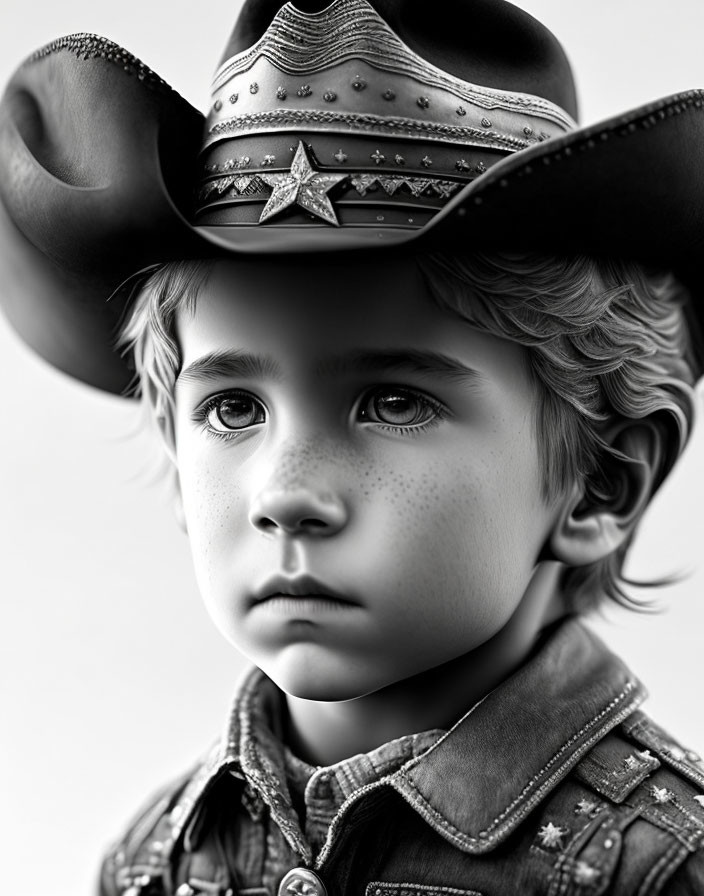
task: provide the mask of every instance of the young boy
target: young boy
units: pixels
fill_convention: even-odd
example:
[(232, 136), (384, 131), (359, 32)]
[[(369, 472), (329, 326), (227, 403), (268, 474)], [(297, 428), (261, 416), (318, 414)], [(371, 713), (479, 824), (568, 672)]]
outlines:
[[(240, 686), (224, 736), (202, 762), (152, 800), (108, 855), (101, 875), (104, 894), (374, 894), (686, 894), (704, 889), (704, 771), (698, 761), (638, 710), (645, 695), (636, 679), (575, 617), (608, 597), (628, 602), (620, 571), (636, 524), (688, 439), (695, 411), (696, 331), (683, 279), (696, 291), (696, 229), (681, 220), (660, 236), (657, 258), (678, 275), (646, 269), (636, 260), (653, 249), (628, 192), (642, 185), (637, 153), (615, 165), (608, 141), (635, 120), (658, 131), (661, 151), (680, 121), (697, 128), (697, 94), (587, 134), (569, 129), (571, 86), (559, 48), (540, 26), (504, 3), (476, 4), (473, 13), (483, 57), (456, 60), (431, 29), (425, 44), (414, 5), (372, 8), (359, 0), (340, 0), (322, 12), (246, 6), (216, 80), (192, 233), (165, 201), (128, 190), (113, 218), (90, 213), (91, 243), (72, 250), (71, 226), (49, 246), (18, 200), (29, 188), (16, 178), (4, 193), (18, 252), (40, 250), (61, 270), (58, 298), (74, 302), (67, 330), (81, 347), (79, 359), (55, 343), (42, 349), (55, 363), (109, 389), (124, 375), (108, 338), (110, 309), (81, 309), (76, 299), (147, 261), (159, 261), (122, 292), (121, 348), (135, 365), (140, 388), (165, 444), (203, 598), (217, 626), (257, 667)], [(124, 53), (83, 38), (50, 49), (29, 68), (23, 90), (54, 90), (66, 48), (82, 62), (113, 57), (147, 83), (127, 102), (114, 81), (112, 100), (144, 123), (157, 120), (177, 151), (158, 160), (172, 202), (183, 201), (187, 144), (168, 95), (154, 115), (158, 81)], [(563, 233), (566, 209), (588, 203), (564, 189), (582, 163), (532, 184), (533, 166), (573, 159), (583, 144), (603, 196), (596, 214), (576, 216), (572, 235)], [(41, 117), (16, 89), (18, 131), (54, 179), (72, 162), (36, 139)], [(541, 48), (543, 69), (527, 51), (521, 93), (497, 50), (511, 36), (514, 51)], [(135, 187), (156, 158), (123, 124), (119, 159), (129, 150), (142, 161)], [(527, 190), (548, 204), (529, 233), (514, 224)], [(483, 107), (478, 126), (407, 117), (410, 104), (464, 118)], [(683, 201), (682, 185), (648, 195), (657, 212)], [(239, 104), (245, 84), (248, 96), (276, 95), (275, 108), (222, 109)], [(475, 86), (491, 60), (507, 90)], [(617, 239), (607, 220), (616, 207), (633, 226)], [(9, 309), (24, 338), (36, 343), (24, 309)], [(98, 239), (119, 232), (126, 259)], [(13, 145), (2, 165), (31, 164)], [(46, 177), (43, 197), (50, 211), (59, 205)], [(148, 222), (136, 224), (129, 203), (141, 203)], [(471, 252), (465, 244), (469, 217), (476, 227)], [(72, 195), (78, 220), (86, 187)], [(389, 24), (426, 54), (411, 52)], [(70, 56), (68, 83), (81, 90)], [(334, 110), (308, 108), (311, 95)], [(98, 60), (96, 70), (109, 79), (113, 69)], [(208, 252), (203, 235), (226, 251)], [(377, 240), (402, 246), (373, 251)]]

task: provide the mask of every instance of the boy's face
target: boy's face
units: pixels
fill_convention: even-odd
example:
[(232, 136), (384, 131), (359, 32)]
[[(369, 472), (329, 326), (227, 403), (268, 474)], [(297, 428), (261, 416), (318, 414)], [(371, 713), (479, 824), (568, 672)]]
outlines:
[(541, 497), (542, 470), (533, 427), (535, 396), (521, 347), (478, 331), (434, 304), (413, 262), (383, 259), (335, 266), (316, 259), (300, 267), (264, 259), (258, 263), (218, 262), (200, 295), (195, 312), (181, 311), (177, 329), (184, 362), (176, 388), (176, 456), (185, 516), (199, 584), (210, 613), (223, 634), (289, 694), (318, 701), (356, 698), (469, 653), (500, 630), (521, 603), (557, 511)]

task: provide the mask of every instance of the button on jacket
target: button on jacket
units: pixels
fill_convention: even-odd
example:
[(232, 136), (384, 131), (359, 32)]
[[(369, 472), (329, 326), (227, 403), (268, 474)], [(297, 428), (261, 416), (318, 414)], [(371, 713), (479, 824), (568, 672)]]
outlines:
[[(582, 623), (570, 618), (557, 626), (528, 662), (472, 709), (448, 732), (424, 732), (324, 770), (307, 770), (301, 784), (301, 767), (275, 737), (279, 693), (260, 671), (251, 672), (238, 692), (224, 737), (195, 769), (154, 798), (109, 853), (101, 871), (100, 896), (432, 896), (658, 896), (704, 895), (704, 765), (698, 756), (682, 747), (639, 710), (645, 692), (628, 670)], [(319, 782), (332, 780), (329, 793)]]

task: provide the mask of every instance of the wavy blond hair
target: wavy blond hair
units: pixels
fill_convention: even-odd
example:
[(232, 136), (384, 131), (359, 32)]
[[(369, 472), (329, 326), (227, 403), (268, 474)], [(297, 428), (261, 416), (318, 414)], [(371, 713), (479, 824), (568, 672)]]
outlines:
[[(693, 425), (691, 391), (695, 378), (695, 363), (684, 309), (689, 297), (672, 274), (651, 272), (634, 263), (577, 256), (563, 257), (501, 252), (464, 254), (436, 252), (413, 256), (436, 303), (481, 330), (525, 346), (537, 396), (534, 425), (543, 468), (543, 492), (548, 501), (576, 481), (582, 482), (586, 504), (598, 507), (613, 501), (612, 462), (621, 456), (604, 435), (612, 423), (658, 415), (665, 421), (669, 448), (657, 472), (656, 487), (664, 479), (687, 442)], [(146, 280), (119, 338), (120, 347), (133, 361), (136, 373), (132, 392), (140, 394), (173, 455), (174, 386), (182, 364), (175, 331), (178, 310), (193, 309), (211, 268), (211, 261), (183, 261), (165, 265)], [(591, 610), (605, 595), (626, 606), (639, 609), (649, 604), (632, 596), (622, 569), (630, 540), (605, 559), (590, 565), (567, 570), (563, 584), (571, 611)]]

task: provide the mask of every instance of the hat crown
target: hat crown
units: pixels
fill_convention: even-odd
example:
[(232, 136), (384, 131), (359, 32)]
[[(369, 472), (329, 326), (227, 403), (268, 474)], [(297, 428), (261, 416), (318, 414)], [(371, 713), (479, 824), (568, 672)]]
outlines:
[[(405, 43), (368, 0), (337, 0), (318, 12), (307, 12), (290, 3), (277, 7), (273, 19), (253, 45), (224, 60), (215, 75), (203, 149), (195, 222), (216, 242), (247, 241), (249, 248), (276, 249), (280, 242), (256, 231), (276, 229), (288, 246), (305, 247), (309, 241), (334, 249), (364, 245), (377, 240), (396, 241), (422, 229), (468, 184), (506, 156), (571, 130), (576, 124), (566, 111), (545, 97), (472, 83), (435, 64)], [(334, 224), (337, 235), (319, 233)]]
[[(562, 108), (574, 119), (579, 117), (573, 72), (561, 44), (548, 28), (533, 17), (505, 0), (439, 0), (430, 7), (426, 0), (369, 0), (369, 5), (405, 45), (426, 61), (460, 80), (487, 87), (539, 96)], [(281, 10), (315, 17), (328, 16), (337, 4), (328, 0), (297, 0), (285, 3), (280, 0), (245, 0), (219, 64), (253, 47), (262, 37)]]

